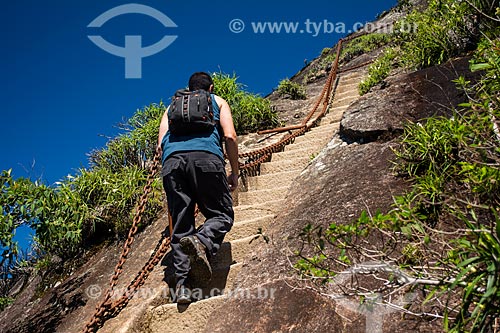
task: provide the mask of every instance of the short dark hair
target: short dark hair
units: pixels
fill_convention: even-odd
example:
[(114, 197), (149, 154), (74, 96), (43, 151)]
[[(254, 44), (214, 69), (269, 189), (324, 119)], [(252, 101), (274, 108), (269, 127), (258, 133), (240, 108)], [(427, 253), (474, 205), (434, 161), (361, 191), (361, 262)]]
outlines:
[(190, 91), (201, 90), (199, 89), (208, 91), (211, 85), (213, 85), (213, 81), (209, 74), (208, 74), (204, 72), (197, 72), (193, 74), (192, 74), (189, 80), (189, 89)]

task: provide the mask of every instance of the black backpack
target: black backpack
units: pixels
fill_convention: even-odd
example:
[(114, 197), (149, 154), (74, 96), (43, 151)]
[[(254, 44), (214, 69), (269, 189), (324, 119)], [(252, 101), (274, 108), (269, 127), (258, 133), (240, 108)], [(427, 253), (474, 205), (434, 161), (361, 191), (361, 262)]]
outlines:
[(216, 121), (214, 119), (214, 114), (211, 94), (204, 90), (188, 91), (190, 90), (182, 89), (176, 91), (176, 92), (172, 99), (168, 113), (169, 127), (170, 132), (175, 135), (188, 135), (213, 131), (216, 125)]

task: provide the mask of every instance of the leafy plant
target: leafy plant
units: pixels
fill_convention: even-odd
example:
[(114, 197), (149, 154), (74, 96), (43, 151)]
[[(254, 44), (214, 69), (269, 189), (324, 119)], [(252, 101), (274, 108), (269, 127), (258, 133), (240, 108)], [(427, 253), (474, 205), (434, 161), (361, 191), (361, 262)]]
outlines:
[(330, 53), (332, 49), (328, 47), (325, 48), (324, 47), (321, 53), (321, 56), (325, 56), (329, 54)]
[[(393, 224), (396, 219), (394, 214), (388, 215), (377, 212), (374, 217), (370, 217), (366, 211), (363, 211), (360, 217), (356, 220), (349, 224), (345, 224), (331, 223), (325, 231), (320, 227), (315, 227), (310, 224), (306, 225), (298, 236), (305, 243), (313, 246), (313, 255), (306, 256), (300, 251), (295, 252), (299, 257), (295, 268), (299, 270), (301, 274), (308, 276), (313, 276), (322, 278), (336, 276), (335, 266), (345, 267), (353, 264), (352, 250), (354, 252), (359, 239), (365, 238), (372, 233), (382, 230), (390, 230), (399, 229), (399, 225)], [(387, 244), (381, 244), (383, 248), (373, 251), (382, 254), (387, 250), (386, 245), (391, 246), (391, 242)], [(327, 245), (334, 249), (335, 256), (329, 255), (326, 251)], [(327, 279), (323, 279), (322, 282), (327, 282)]]
[[(88, 214), (85, 233), (87, 238), (94, 234), (102, 239), (106, 235), (117, 235), (121, 237), (125, 236), (132, 223), (135, 212), (135, 207), (138, 200), (142, 193), (143, 187), (146, 181), (147, 174), (142, 170), (135, 166), (123, 168), (117, 172), (113, 172), (105, 168), (96, 168), (92, 170), (81, 170), (81, 174), (77, 177), (71, 178), (69, 184), (73, 190), (78, 194), (88, 207)], [(148, 201), (143, 218), (143, 226), (148, 224), (155, 218), (162, 207), (161, 194), (163, 189), (160, 181), (157, 178), (152, 185), (155, 195), (151, 198)]]
[[(336, 57), (336, 54), (332, 53), (330, 48), (325, 48), (322, 52), (317, 62), (310, 66), (307, 72), (304, 76), (303, 81), (304, 84), (310, 83), (320, 77), (326, 75), (326, 71), (330, 69)], [(328, 53), (324, 50), (329, 49)]]
[(89, 159), (92, 167), (101, 168), (105, 168), (111, 171), (117, 171), (125, 167), (130, 167), (135, 166), (143, 169), (147, 168), (146, 161), (151, 160), (155, 153), (157, 143), (158, 131), (161, 119), (166, 108), (162, 101), (158, 104), (151, 104), (143, 109), (136, 112), (126, 123), (120, 126), (126, 131), (107, 143), (105, 148), (92, 151), (89, 155)]
[(32, 182), (24, 178), (13, 180), (9, 172), (4, 171), (3, 176), (4, 182), (1, 195), (0, 209), (2, 213), (0, 217), (0, 225), (2, 225), (2, 246), (9, 249), (10, 256), (15, 256), (17, 252), (17, 244), (12, 243), (12, 234), (15, 229), (22, 224), (26, 224), (36, 231), (36, 240), (43, 251), (65, 258), (75, 253), (81, 239), (81, 227), (86, 216), (86, 206), (80, 199), (77, 193), (72, 192), (64, 183), (58, 189), (53, 189), (45, 185)]
[[(440, 64), (465, 51), (475, 49), (482, 36), (492, 37), (498, 36), (500, 21), (495, 11), (497, 5), (492, 0), (474, 0), (466, 1), (444, 0), (429, 0), (427, 8), (413, 8), (409, 14), (395, 24), (395, 33), (385, 37), (394, 45), (386, 48), (386, 52), (370, 67), (368, 78), (361, 83), (359, 89), (361, 95), (365, 94), (370, 88), (383, 81), (389, 74), (393, 67), (401, 66), (407, 69), (418, 69)], [(349, 52), (356, 54), (362, 51), (364, 47), (374, 47), (385, 42), (383, 35), (369, 34), (375, 37), (361, 37), (352, 41), (345, 51), (346, 59), (350, 59)], [(409, 1), (399, 1), (398, 8), (403, 9), (409, 5)]]
[(396, 8), (400, 11), (401, 11), (409, 7), (411, 4), (410, 0), (398, 0), (398, 2)]
[[(495, 8), (494, 1), (485, 0), (455, 1), (451, 0), (429, 1), (429, 5), (423, 12), (419, 10), (413, 10), (407, 17), (400, 21), (397, 30), (400, 34), (402, 53), (402, 61), (405, 66), (411, 68), (421, 68), (439, 64), (464, 51), (474, 49), (482, 36), (493, 36), (498, 35), (497, 29), (499, 21), (491, 20), (495, 15)], [(416, 27), (410, 30), (402, 27)]]
[[(65, 180), (57, 183), (52, 187), (23, 178), (13, 180), (9, 171), (4, 171), (1, 176), (2, 188), (0, 199), (0, 237), (1, 245), (4, 249), (3, 258), (13, 258), (17, 253), (17, 245), (12, 240), (13, 231), (22, 223), (34, 229), (36, 242), (41, 254), (56, 255), (64, 259), (70, 258), (80, 251), (84, 243), (96, 243), (95, 224), (106, 226), (97, 238), (101, 240), (106, 236), (123, 236), (130, 225), (136, 202), (142, 190), (148, 170), (146, 169), (147, 161), (152, 158), (156, 145), (159, 121), (164, 111), (163, 104), (158, 105), (151, 105), (136, 113), (127, 123), (129, 133), (113, 140), (104, 148), (91, 154), (92, 169), (88, 170), (82, 169), (80, 175), (70, 176)], [(145, 223), (157, 214), (161, 207), (161, 203), (157, 194), (157, 200), (149, 200)], [(157, 193), (162, 193), (158, 181), (153, 185)]]
[(473, 134), (470, 127), (466, 127), (463, 122), (458, 120), (461, 116), (458, 113), (453, 118), (437, 117), (432, 117), (421, 123), (407, 125), (403, 134), (401, 147), (395, 153), (401, 163), (396, 166), (398, 171), (412, 177), (418, 176), (431, 171), (435, 173), (443, 174), (453, 164), (457, 162), (459, 158), (458, 154), (461, 148), (466, 145), (466, 138)]
[(459, 251), (456, 256), (460, 261), (457, 267), (459, 272), (454, 282), (449, 288), (464, 286), (462, 303), (455, 321), (450, 325), (447, 312), (445, 319), (445, 325), (451, 327), (450, 332), (462, 332), (467, 328), (472, 332), (482, 332), (487, 327), (493, 326), (495, 318), (499, 318), (500, 310), (500, 221), (497, 211), (491, 210), (495, 218), (495, 224), (493, 229), (481, 226), (473, 210), (470, 210), (473, 222), (463, 215), (462, 218), (468, 229), (468, 237), (459, 239), (457, 243)]
[(231, 75), (221, 72), (213, 73), (212, 78), (214, 82), (214, 93), (225, 99), (231, 107), (234, 123), (237, 134), (245, 134), (250, 132), (254, 132), (258, 130), (276, 127), (279, 123), (278, 119), (277, 112), (271, 108), (270, 101), (255, 94), (252, 94), (244, 90), (244, 85), (238, 82), (235, 74)]
[(382, 56), (377, 59), (368, 69), (368, 77), (359, 84), (359, 91), (360, 95), (366, 94), (370, 89), (384, 80), (389, 74), (392, 68), (394, 59), (395, 59), (397, 54), (394, 48), (386, 48)]
[(0, 312), (2, 311), (8, 306), (13, 303), (14, 299), (13, 299), (9, 297), (0, 297)]
[(318, 155), (318, 153), (312, 153), (311, 155), (310, 153), (309, 160), (311, 161), (315, 159)]
[(279, 96), (287, 96), (294, 100), (302, 99), (306, 99), (307, 98), (305, 88), (301, 85), (288, 79), (284, 79), (279, 82), (278, 89), (277, 89)]
[(341, 53), (340, 62), (347, 62), (356, 57), (370, 52), (388, 44), (392, 40), (392, 36), (388, 34), (380, 33), (372, 33), (370, 34), (361, 36), (352, 40), (345, 45), (342, 49)]
[(407, 16), (403, 21), (399, 23), (401, 26), (412, 27), (417, 27), (417, 31), (405, 31), (405, 29), (401, 29), (402, 61), (407, 67), (418, 68), (439, 64), (443, 62), (456, 52), (456, 48), (451, 41), (449, 33), (455, 20), (441, 10), (437, 10), (435, 1), (424, 12), (414, 11)]

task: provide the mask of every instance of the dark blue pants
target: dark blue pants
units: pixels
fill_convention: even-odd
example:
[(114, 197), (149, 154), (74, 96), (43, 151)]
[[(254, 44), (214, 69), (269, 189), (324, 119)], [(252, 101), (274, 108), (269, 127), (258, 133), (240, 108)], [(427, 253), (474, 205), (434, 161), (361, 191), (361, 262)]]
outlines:
[[(163, 183), (167, 198), (169, 211), (172, 217), (173, 227), (173, 234), (171, 238), (171, 246), (173, 257), (175, 273), (177, 284), (184, 283), (187, 277), (190, 265), (188, 256), (180, 249), (179, 240), (183, 237), (195, 234), (206, 247), (209, 256), (215, 255), (219, 249), (226, 233), (231, 229), (234, 220), (233, 203), (227, 180), (224, 163), (218, 156), (207, 152), (195, 151), (191, 152), (182, 152), (171, 155), (165, 160), (162, 171)], [(196, 231), (194, 215), (195, 204), (196, 204), (207, 221)]]

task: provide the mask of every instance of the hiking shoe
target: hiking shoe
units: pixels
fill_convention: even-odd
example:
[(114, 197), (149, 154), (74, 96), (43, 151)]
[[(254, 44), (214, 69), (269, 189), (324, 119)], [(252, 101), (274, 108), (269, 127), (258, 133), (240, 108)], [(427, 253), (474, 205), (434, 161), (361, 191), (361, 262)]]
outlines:
[(178, 285), (176, 289), (176, 302), (179, 304), (187, 304), (191, 303), (191, 293), (190, 289), (186, 287), (187, 286), (180, 284), (182, 285)]
[(212, 276), (212, 272), (210, 264), (206, 255), (206, 248), (200, 241), (197, 236), (191, 235), (180, 239), (180, 246), (183, 252), (189, 256), (191, 268), (190, 269), (190, 273), (193, 280), (193, 283), (201, 287), (207, 286), (210, 281)]

